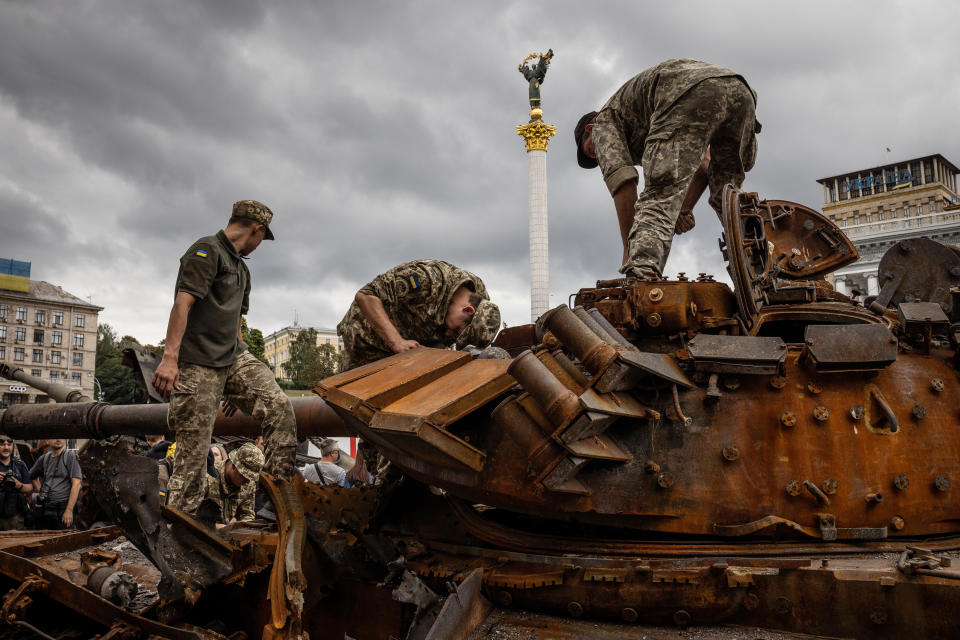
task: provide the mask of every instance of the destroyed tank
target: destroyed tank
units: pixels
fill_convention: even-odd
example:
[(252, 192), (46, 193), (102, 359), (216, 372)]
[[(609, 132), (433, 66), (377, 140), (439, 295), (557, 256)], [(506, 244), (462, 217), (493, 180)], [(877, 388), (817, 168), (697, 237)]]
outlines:
[[(531, 325), (504, 330), (486, 353), (419, 348), (317, 382), (317, 398), (296, 399), (300, 435), (355, 435), (383, 463), (377, 485), (344, 490), (261, 476), (278, 522), (231, 526), (219, 533), (156, 500), (155, 470), (126, 448), (121, 434), (156, 432), (166, 405), (115, 407), (91, 403), (8, 408), (0, 417), (0, 428), (20, 438), (63, 435), (97, 438), (80, 455), (94, 495), (129, 541), (156, 567), (156, 602), (139, 614), (124, 610), (123, 629), (73, 604), (71, 586), (47, 597), (115, 633), (191, 637), (431, 638), (538, 637), (658, 637), (648, 624), (693, 625), (728, 623), (819, 637), (957, 637), (960, 573), (950, 568), (960, 543), (958, 345), (960, 259), (956, 250), (921, 238), (897, 243), (880, 263), (880, 293), (861, 304), (834, 290), (824, 277), (859, 257), (849, 239), (822, 214), (794, 202), (767, 200), (728, 187), (724, 192), (721, 246), (734, 287), (702, 274), (694, 280), (606, 280), (576, 293), (573, 308), (560, 305)], [(0, 553), (0, 573), (28, 584), (31, 555)], [(254, 435), (251, 419), (220, 417), (217, 430)], [(26, 623), (30, 607), (11, 595), (3, 613)], [(59, 536), (40, 543), (52, 549), (80, 549), (93, 533), (71, 546)]]

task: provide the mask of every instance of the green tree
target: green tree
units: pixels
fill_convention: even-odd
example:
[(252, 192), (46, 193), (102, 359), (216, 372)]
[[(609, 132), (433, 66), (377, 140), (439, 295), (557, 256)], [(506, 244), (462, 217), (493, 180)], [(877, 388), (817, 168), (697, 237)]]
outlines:
[(316, 345), (316, 332), (312, 327), (300, 331), (290, 347), (290, 358), (284, 366), (292, 381), (295, 388), (304, 389), (310, 387), (318, 379), (312, 377), (317, 366), (318, 354), (318, 349)]
[(323, 344), (318, 347), (317, 362), (317, 367), (313, 372), (315, 376), (314, 381), (319, 380), (334, 375), (340, 371), (341, 363), (341, 355), (332, 344)]
[(140, 391), (129, 368), (121, 364), (122, 355), (116, 333), (109, 324), (101, 323), (98, 328), (95, 368), (95, 375), (100, 387), (103, 401), (118, 404), (132, 404), (140, 401)]
[(265, 357), (265, 343), (262, 331), (258, 329), (249, 327), (245, 318), (242, 318), (241, 325), (241, 333), (243, 341), (247, 344), (250, 353), (264, 363), (269, 365)]

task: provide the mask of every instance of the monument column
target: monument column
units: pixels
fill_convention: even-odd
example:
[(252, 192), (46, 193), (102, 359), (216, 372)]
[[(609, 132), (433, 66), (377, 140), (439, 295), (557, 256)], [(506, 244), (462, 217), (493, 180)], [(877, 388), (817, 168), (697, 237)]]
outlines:
[[(524, 59), (519, 68), (529, 83), (530, 120), (527, 124), (516, 127), (518, 134), (524, 139), (528, 158), (528, 196), (531, 292), (531, 321), (533, 322), (549, 308), (548, 220), (547, 215), (546, 158), (549, 138), (556, 133), (556, 128), (543, 122), (539, 88), (544, 79), (548, 65), (553, 54), (550, 49), (546, 54), (531, 54)], [(540, 58), (535, 66), (526, 66), (527, 62), (535, 58)]]

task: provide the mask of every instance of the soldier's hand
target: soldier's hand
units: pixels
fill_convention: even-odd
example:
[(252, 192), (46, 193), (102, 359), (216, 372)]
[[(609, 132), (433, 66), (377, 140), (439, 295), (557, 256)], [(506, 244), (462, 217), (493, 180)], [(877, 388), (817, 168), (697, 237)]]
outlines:
[(229, 417), (233, 416), (239, 409), (236, 405), (229, 400), (225, 399), (221, 401), (220, 410), (224, 416)]
[(401, 339), (392, 342), (389, 346), (395, 353), (400, 353), (420, 347), (420, 343), (414, 340)]
[(687, 232), (694, 228), (695, 224), (695, 219), (692, 211), (681, 211), (678, 217), (675, 227), (675, 233), (679, 235)]
[(66, 527), (71, 527), (74, 520), (74, 516), (72, 510), (69, 509), (64, 511), (61, 518), (62, 523)]
[(152, 380), (152, 383), (156, 390), (164, 397), (168, 397), (177, 384), (179, 376), (178, 366), (175, 360), (164, 358), (156, 370)]

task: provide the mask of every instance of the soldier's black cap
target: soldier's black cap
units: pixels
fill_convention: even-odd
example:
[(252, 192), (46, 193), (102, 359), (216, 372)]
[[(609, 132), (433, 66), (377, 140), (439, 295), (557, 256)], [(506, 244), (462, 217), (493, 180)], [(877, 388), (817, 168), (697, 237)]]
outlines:
[(585, 133), (587, 125), (592, 123), (598, 114), (595, 110), (582, 116), (577, 124), (574, 132), (577, 149), (577, 159), (578, 163), (582, 168), (591, 169), (598, 166), (597, 160), (586, 155), (583, 151), (582, 144), (582, 140)]

